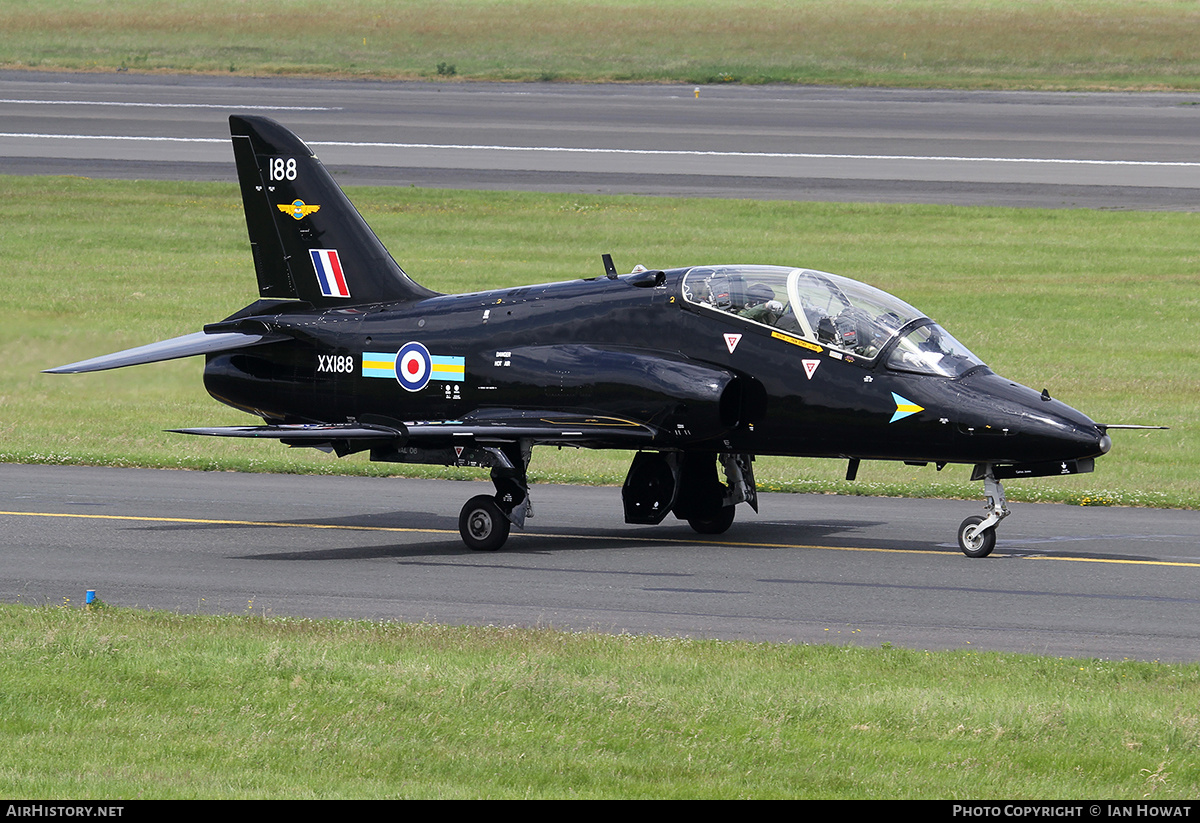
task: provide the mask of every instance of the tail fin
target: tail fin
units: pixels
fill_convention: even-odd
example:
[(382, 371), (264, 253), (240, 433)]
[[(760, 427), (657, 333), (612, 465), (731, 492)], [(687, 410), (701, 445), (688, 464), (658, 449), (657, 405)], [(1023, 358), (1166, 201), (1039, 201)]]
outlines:
[(319, 308), (413, 300), (437, 295), (408, 278), (310, 149), (289, 130), (265, 116), (230, 116), (230, 128), (247, 224), (261, 296), (265, 298), (297, 298)]

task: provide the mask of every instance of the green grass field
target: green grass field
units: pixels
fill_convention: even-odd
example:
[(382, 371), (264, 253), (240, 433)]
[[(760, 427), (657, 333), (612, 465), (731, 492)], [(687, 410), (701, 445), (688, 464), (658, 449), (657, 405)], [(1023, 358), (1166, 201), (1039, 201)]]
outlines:
[[(434, 289), (451, 292), (596, 275), (604, 250), (627, 266), (669, 267), (722, 261), (805, 265), (864, 279), (927, 311), (1003, 375), (1051, 393), (1102, 422), (1168, 425), (1168, 432), (1116, 432), (1114, 449), (1090, 475), (1006, 483), (1011, 499), (1189, 507), (1200, 504), (1200, 451), (1197, 446), (1200, 336), (1196, 334), (1197, 214), (802, 203), (442, 191), (386, 187), (350, 191), (369, 221), (412, 277)], [(202, 388), (200, 358), (81, 376), (43, 375), (40, 369), (197, 330), (253, 301), (257, 294), (239, 198), (232, 184), (135, 183), (66, 178), (0, 178), (0, 218), (8, 228), (7, 266), (16, 273), (0, 297), (7, 332), (0, 343), (0, 460), (328, 473), (399, 472), (475, 477), (478, 472), (379, 465), (266, 443), (165, 434), (166, 427), (252, 423), (252, 419), (211, 400)], [(844, 482), (842, 462), (762, 458), (755, 470), (764, 489), (854, 493), (979, 497), (965, 466), (943, 471), (868, 462), (855, 483)], [(531, 469), (535, 482), (621, 483), (629, 454), (536, 449)]]
[(1200, 6), (1174, 0), (810, 0), (791, 3), (778, 0), (492, 0), (341, 0), (333, 4), (302, 0), (105, 0), (7, 0), (0, 4), (0, 68), (327, 75), (402, 79), (723, 83), (806, 83), (930, 87), (1074, 89), (1200, 89)]
[(550, 630), (270, 619), (247, 616), (194, 617), (64, 604), (42, 607), (0, 605), (0, 793), (9, 798), (858, 798), (1190, 800), (1200, 794), (1200, 666), (1041, 658), (1023, 655), (750, 643), (564, 633)]

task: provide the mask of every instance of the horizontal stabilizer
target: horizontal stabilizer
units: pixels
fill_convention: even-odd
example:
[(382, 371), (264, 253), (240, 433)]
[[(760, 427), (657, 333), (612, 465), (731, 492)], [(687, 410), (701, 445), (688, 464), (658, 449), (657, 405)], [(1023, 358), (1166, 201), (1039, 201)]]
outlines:
[(68, 374), (98, 371), (237, 349), (286, 338), (282, 336), (233, 332), (213, 333), (198, 332), (46, 370), (45, 373)]

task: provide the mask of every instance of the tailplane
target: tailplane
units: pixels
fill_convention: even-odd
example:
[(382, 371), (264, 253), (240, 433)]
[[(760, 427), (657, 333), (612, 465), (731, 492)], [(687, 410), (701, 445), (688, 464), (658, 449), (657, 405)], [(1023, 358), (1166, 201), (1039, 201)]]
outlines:
[(414, 300), (437, 295), (408, 278), (307, 145), (281, 124), (263, 116), (230, 116), (231, 134), (247, 224), (261, 296), (265, 298), (296, 298), (319, 308)]

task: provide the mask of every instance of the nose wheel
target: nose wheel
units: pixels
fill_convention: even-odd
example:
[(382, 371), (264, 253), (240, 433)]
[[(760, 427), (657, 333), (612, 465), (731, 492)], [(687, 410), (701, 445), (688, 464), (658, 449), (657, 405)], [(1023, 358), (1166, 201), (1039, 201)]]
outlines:
[(992, 466), (988, 463), (983, 476), (986, 500), (984, 516), (971, 516), (962, 521), (958, 530), (958, 543), (965, 556), (973, 558), (981, 558), (990, 555), (996, 545), (996, 528), (1000, 521), (1009, 515), (1003, 488), (1000, 482), (996, 478)]
[(958, 532), (958, 541), (960, 548), (967, 557), (979, 558), (988, 556), (995, 547), (996, 539), (995, 527), (981, 528), (981, 524), (986, 520), (981, 516), (972, 516), (967, 518), (960, 524)]

